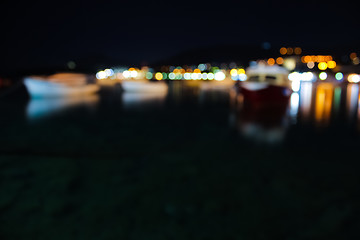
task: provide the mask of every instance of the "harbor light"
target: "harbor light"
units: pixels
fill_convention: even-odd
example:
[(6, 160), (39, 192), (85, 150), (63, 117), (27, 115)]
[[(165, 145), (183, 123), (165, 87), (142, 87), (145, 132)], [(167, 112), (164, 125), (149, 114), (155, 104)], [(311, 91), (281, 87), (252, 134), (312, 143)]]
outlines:
[(175, 73), (171, 72), (171, 74), (170, 72), (168, 76), (170, 80), (174, 80), (176, 76)]
[(107, 77), (113, 76), (114, 75), (114, 71), (111, 69), (105, 69), (104, 71)]
[(247, 79), (247, 75), (244, 73), (242, 73), (238, 75), (240, 77), (238, 77), (240, 81), (245, 81)]
[(215, 80), (219, 81), (223, 81), (225, 78), (225, 74), (222, 72), (220, 71), (214, 74), (216, 75), (214, 76)]
[(104, 79), (108, 76), (107, 75), (105, 71), (100, 71), (96, 73), (96, 78), (99, 79)]
[(211, 72), (207, 74), (207, 79), (209, 80), (213, 80), (215, 76), (213, 76), (215, 75)]
[(360, 75), (356, 74), (350, 74), (348, 77), (348, 82), (353, 83), (359, 83), (360, 81)]
[(328, 61), (327, 64), (328, 68), (332, 69), (336, 67), (336, 62), (332, 60), (333, 61)]
[(151, 78), (152, 80), (153, 74), (151, 72), (147, 72), (145, 76), (146, 76), (146, 78), (150, 80)]
[(328, 67), (327, 63), (325, 62), (320, 62), (318, 65), (319, 70), (326, 70)]
[(337, 72), (335, 75), (336, 80), (341, 81), (343, 78), (343, 74), (341, 72)]
[(161, 72), (157, 72), (155, 75), (155, 79), (158, 80), (162, 80), (163, 78), (163, 76)]
[(125, 78), (129, 78), (131, 75), (130, 71), (126, 70), (123, 72), (123, 77)]
[(321, 72), (319, 75), (319, 79), (322, 80), (326, 80), (327, 78), (327, 73), (325, 72)]

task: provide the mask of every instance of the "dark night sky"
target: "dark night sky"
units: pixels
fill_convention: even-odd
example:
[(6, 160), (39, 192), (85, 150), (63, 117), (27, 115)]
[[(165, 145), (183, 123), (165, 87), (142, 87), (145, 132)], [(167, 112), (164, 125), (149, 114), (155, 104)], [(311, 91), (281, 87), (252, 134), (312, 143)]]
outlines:
[(278, 1), (274, 2), (257, 0), (249, 1), (177, 1), (158, 2), (154, 1), (57, 1), (34, 1), (22, 2), (5, 0), (0, 3), (3, 12), (0, 16), (2, 34), (1, 38), (3, 43), (0, 48), (2, 68), (30, 66), (43, 66), (47, 64), (61, 64), (71, 60), (93, 55), (101, 54), (117, 58), (130, 64), (145, 62), (150, 63), (173, 55), (187, 49), (206, 45), (227, 44), (260, 43), (265, 41), (275, 44), (293, 45), (322, 44), (333, 46), (340, 44), (352, 44), (359, 41), (359, 23), (355, 5), (342, 0), (341, 3), (320, 1)]

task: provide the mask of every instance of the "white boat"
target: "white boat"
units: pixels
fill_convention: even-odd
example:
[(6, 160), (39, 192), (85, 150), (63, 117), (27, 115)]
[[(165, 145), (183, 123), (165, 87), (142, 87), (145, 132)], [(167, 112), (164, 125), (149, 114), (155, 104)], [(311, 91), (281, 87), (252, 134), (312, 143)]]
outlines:
[(97, 84), (93, 83), (88, 83), (88, 76), (84, 74), (68, 73), (59, 73), (47, 77), (37, 76), (24, 77), (24, 83), (31, 97), (39, 98), (40, 97), (48, 97), (71, 96), (75, 96), (92, 94), (98, 91), (100, 88)]
[(161, 81), (153, 82), (155, 81), (132, 80), (134, 81), (123, 80), (121, 83), (122, 87), (125, 92), (167, 92), (168, 90), (168, 86), (166, 83), (166, 82)]

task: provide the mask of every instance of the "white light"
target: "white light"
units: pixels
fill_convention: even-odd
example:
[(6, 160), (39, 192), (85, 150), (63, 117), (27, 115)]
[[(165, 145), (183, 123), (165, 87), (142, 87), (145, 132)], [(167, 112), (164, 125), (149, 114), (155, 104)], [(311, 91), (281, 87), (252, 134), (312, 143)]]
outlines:
[(297, 93), (293, 93), (291, 94), (290, 105), (290, 115), (294, 117), (296, 117), (296, 116), (298, 112), (299, 104), (299, 94)]
[(207, 80), (208, 78), (208, 74), (206, 73), (202, 73), (201, 77), (203, 80)]
[(214, 74), (216, 75), (214, 76), (215, 80), (219, 81), (223, 81), (225, 78), (225, 74), (222, 72), (220, 71)]
[(352, 83), (359, 83), (360, 81), (360, 76), (357, 74), (350, 74), (348, 77), (348, 81)]
[(314, 76), (312, 72), (304, 72), (303, 74), (302, 72), (301, 80), (304, 81), (312, 81), (314, 78)]
[(129, 78), (131, 75), (130, 71), (127, 70), (123, 72), (124, 79), (125, 78)]
[(169, 79), (174, 80), (176, 76), (175, 73), (171, 72), (170, 74), (169, 72)]
[(233, 76), (232, 74), (231, 78), (232, 80), (237, 81), (238, 79), (238, 75)]
[(210, 73), (207, 74), (208, 81), (209, 80), (213, 80), (214, 78), (214, 74), (210, 72)]
[(136, 78), (138, 74), (137, 71), (130, 71), (130, 75), (132, 78)]
[(289, 74), (288, 77), (290, 81), (294, 81), (302, 79), (301, 78), (301, 74), (297, 72), (293, 72)]
[(192, 80), (196, 80), (198, 75), (196, 74), (198, 73), (191, 73), (191, 78)]
[(104, 79), (108, 76), (107, 75), (105, 71), (100, 71), (96, 73), (96, 78), (99, 79)]
[(184, 79), (186, 80), (190, 80), (191, 78), (191, 74), (187, 72), (188, 73), (184, 73)]
[(360, 76), (359, 75), (355, 75), (353, 78), (353, 82), (357, 83), (360, 82)]
[(321, 72), (319, 75), (320, 80), (325, 80), (327, 77), (327, 73), (325, 72)]
[(301, 73), (297, 72), (293, 72), (289, 74), (288, 77), (290, 81), (310, 81), (314, 80), (314, 76), (313, 73), (309, 72), (305, 72)]
[(105, 69), (104, 71), (106, 74), (106, 76), (109, 76), (107, 77), (112, 76), (114, 75), (114, 71), (111, 69)]
[(294, 92), (298, 92), (300, 89), (300, 79), (295, 79), (297, 80), (293, 80), (291, 84), (291, 87)]
[(247, 75), (243, 73), (242, 73), (237, 76), (239, 76), (239, 80), (241, 81), (245, 81), (247, 79)]

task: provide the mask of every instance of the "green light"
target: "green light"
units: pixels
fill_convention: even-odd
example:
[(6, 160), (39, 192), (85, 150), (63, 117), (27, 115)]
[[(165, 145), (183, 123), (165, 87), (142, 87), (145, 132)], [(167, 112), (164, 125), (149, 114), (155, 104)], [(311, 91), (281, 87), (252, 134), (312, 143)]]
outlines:
[(145, 76), (146, 78), (150, 80), (151, 78), (152, 80), (153, 74), (151, 72), (147, 72)]
[(337, 72), (335, 75), (336, 80), (341, 81), (343, 78), (343, 74), (341, 72)]

